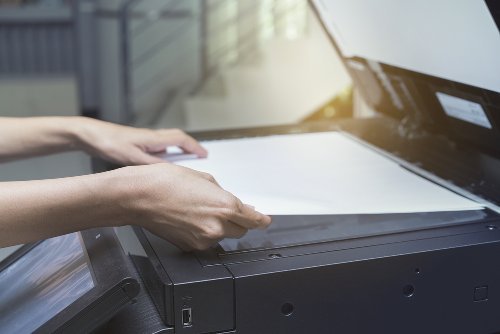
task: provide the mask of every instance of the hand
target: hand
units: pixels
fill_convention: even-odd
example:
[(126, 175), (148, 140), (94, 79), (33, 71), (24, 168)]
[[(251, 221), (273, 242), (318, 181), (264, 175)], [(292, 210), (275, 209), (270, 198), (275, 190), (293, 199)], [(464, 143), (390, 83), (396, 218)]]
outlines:
[(186, 152), (195, 154), (201, 157), (207, 157), (207, 151), (194, 139), (182, 131), (177, 129), (164, 129), (158, 130), (128, 127), (87, 118), (80, 118), (77, 133), (81, 147), (88, 153), (106, 160), (123, 165), (138, 165), (159, 163), (165, 161), (160, 158), (152, 154), (165, 152), (165, 149), (170, 146), (178, 146)]
[(137, 220), (129, 223), (142, 226), (159, 236), (171, 242), (184, 250), (200, 250), (205, 249), (225, 238), (241, 238), (249, 229), (258, 228), (266, 228), (271, 222), (271, 218), (256, 211), (250, 206), (244, 204), (232, 194), (222, 189), (211, 175), (179, 166), (164, 163), (146, 166), (128, 167), (116, 171), (125, 174), (126, 180), (133, 183), (133, 196), (129, 198), (129, 205)]

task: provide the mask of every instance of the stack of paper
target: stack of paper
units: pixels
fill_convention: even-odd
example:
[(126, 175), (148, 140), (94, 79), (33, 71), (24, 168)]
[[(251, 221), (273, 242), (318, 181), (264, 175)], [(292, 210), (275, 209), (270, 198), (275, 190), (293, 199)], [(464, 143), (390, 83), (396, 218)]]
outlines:
[(265, 214), (277, 215), (300, 214), (304, 215), (323, 214), (364, 214), (450, 211), (483, 209), (481, 205), (440, 186), (401, 167), (397, 163), (343, 134), (336, 132), (328, 132), (213, 141), (202, 142), (209, 153), (209, 158), (183, 160), (174, 155), (177, 164), (212, 174), (221, 186)]

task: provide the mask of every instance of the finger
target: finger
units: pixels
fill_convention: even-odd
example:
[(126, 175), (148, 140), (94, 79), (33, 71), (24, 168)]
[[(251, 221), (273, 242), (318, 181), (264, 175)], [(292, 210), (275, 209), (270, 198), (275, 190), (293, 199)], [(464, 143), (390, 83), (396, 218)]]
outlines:
[(224, 222), (223, 225), (224, 238), (229, 238), (238, 239), (242, 237), (247, 233), (248, 229), (245, 228), (239, 225), (232, 222)]
[(192, 170), (194, 171), (198, 174), (197, 175), (214, 184), (221, 188), (222, 188), (215, 178), (210, 174), (209, 173)]
[(153, 135), (152, 142), (145, 146), (145, 150), (151, 153), (157, 153), (164, 152), (167, 147), (172, 146), (177, 146), (182, 149), (186, 153), (191, 153), (203, 158), (207, 156), (208, 154), (205, 148), (202, 147), (200, 143), (190, 136), (181, 130), (177, 129), (162, 129), (158, 130), (154, 130)]
[(229, 220), (243, 227), (248, 229), (252, 229), (256, 228), (261, 229), (267, 228), (271, 223), (271, 217), (270, 217), (259, 212), (252, 208), (251, 206), (243, 204), (240, 201), (236, 209), (231, 211), (229, 218)]
[(173, 144), (179, 146), (182, 150), (188, 153), (192, 153), (197, 155), (200, 157), (207, 157), (208, 153), (206, 149), (196, 140), (192, 137), (183, 132), (182, 132), (175, 138), (176, 142)]
[(165, 160), (147, 153), (138, 148), (133, 148), (128, 151), (128, 153), (127, 158), (131, 164), (138, 165), (143, 165), (161, 163), (165, 163), (166, 161)]

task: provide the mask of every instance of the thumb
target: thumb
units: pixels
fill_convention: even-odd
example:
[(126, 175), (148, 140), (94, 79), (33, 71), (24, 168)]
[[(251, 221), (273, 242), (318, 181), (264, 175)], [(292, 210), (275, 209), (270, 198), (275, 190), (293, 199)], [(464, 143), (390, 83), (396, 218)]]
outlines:
[(132, 149), (131, 148), (128, 154), (128, 159), (130, 163), (130, 164), (137, 165), (155, 164), (158, 163), (166, 163), (167, 161), (159, 157), (154, 156), (143, 151), (139, 148), (136, 147)]

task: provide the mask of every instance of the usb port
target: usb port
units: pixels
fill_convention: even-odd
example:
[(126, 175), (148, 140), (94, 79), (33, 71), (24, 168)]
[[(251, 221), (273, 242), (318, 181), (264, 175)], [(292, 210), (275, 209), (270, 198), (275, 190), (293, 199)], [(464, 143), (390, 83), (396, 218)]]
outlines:
[(187, 327), (192, 326), (192, 309), (190, 308), (184, 308), (186, 309), (182, 309), (182, 322), (184, 327)]

